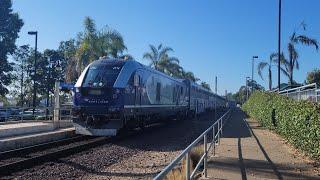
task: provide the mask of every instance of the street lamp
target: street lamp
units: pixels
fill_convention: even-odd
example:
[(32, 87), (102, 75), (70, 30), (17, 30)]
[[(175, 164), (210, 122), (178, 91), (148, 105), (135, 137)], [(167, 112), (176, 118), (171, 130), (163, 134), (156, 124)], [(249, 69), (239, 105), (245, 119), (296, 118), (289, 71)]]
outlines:
[(38, 32), (36, 31), (29, 31), (28, 34), (31, 35), (35, 35), (35, 52), (34, 67), (34, 72), (33, 87), (34, 88), (33, 91), (33, 116), (35, 112), (36, 96), (36, 83), (35, 78), (36, 80), (37, 64), (37, 40)]
[(279, 0), (279, 5), (278, 20), (278, 92), (280, 92), (280, 62), (281, 54), (280, 56), (281, 42), (281, 0)]
[(248, 81), (250, 78), (251, 77), (246, 77), (246, 100), (248, 100)]
[(253, 84), (254, 76), (253, 78), (254, 72), (254, 59), (257, 59), (259, 57), (257, 56), (253, 56), (252, 59), (252, 73), (251, 82), (252, 80), (251, 85), (251, 90), (253, 93)]

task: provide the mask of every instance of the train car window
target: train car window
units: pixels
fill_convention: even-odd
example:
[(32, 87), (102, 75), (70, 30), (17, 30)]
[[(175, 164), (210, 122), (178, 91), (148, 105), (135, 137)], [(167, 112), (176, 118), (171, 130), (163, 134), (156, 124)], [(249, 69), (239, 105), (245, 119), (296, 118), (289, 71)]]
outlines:
[(161, 85), (158, 81), (156, 88), (156, 101), (160, 101), (160, 95)]

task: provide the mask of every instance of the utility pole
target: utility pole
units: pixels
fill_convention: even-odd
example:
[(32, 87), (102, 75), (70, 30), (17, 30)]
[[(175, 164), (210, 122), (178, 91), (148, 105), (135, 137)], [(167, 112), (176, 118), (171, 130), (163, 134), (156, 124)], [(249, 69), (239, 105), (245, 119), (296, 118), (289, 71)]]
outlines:
[(280, 92), (280, 61), (281, 55), (280, 56), (281, 51), (280, 53), (281, 45), (281, 0), (279, 0), (279, 11), (278, 15), (279, 13), (278, 18), (278, 92)]
[(215, 76), (215, 92), (217, 95), (217, 76)]
[(257, 59), (259, 57), (257, 56), (253, 56), (252, 59), (252, 71), (251, 84), (251, 92), (253, 92), (253, 84), (254, 76), (253, 78), (254, 74), (254, 59)]
[(251, 77), (246, 77), (246, 100), (248, 100), (248, 79)]
[[(216, 121), (217, 117), (217, 102), (215, 99), (215, 112), (214, 116), (216, 117), (214, 117)], [(217, 76), (215, 76), (215, 93), (217, 96)]]

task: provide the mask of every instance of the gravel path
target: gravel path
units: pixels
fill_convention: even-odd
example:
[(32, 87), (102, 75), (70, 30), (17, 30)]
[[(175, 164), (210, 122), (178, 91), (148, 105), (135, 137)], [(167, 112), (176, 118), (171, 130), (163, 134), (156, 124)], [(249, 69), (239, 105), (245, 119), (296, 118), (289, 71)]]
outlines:
[[(197, 119), (171, 122), (167, 124), (154, 125), (127, 138), (102, 145), (65, 158), (59, 159), (53, 162), (49, 162), (38, 166), (15, 173), (8, 177), (2, 177), (8, 179), (14, 178), (17, 179), (151, 179), (154, 175), (160, 171), (169, 163), (188, 145), (197, 137), (209, 126), (213, 123), (213, 113), (207, 113)], [(218, 114), (222, 115), (222, 112)]]

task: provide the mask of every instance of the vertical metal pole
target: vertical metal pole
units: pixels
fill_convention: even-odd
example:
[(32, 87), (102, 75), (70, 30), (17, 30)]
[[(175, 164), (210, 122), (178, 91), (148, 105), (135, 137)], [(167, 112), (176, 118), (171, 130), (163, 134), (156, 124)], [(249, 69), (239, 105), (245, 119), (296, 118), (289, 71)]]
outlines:
[(315, 102), (319, 101), (317, 99), (317, 83), (315, 86)]
[(56, 81), (55, 84), (54, 99), (55, 99), (54, 112), (53, 125), (55, 129), (59, 128), (60, 110), (60, 104), (59, 89), (60, 82), (58, 81)]
[[(215, 119), (214, 120), (218, 119), (217, 118), (217, 100), (215, 96), (215, 113), (214, 114), (215, 118), (214, 116)], [(217, 76), (215, 76), (215, 93), (217, 96)]]
[(254, 68), (254, 57), (252, 57), (252, 71), (251, 84), (251, 95), (253, 92), (253, 82), (254, 78), (253, 80), (254, 77), (253, 76), (254, 72), (253, 74)]
[(216, 144), (215, 137), (215, 124), (213, 127), (213, 154), (215, 157), (215, 142)]
[(35, 52), (34, 67), (34, 73), (33, 86), (34, 90), (33, 88), (33, 117), (35, 114), (36, 98), (36, 91), (37, 87), (36, 82), (37, 74), (36, 76), (37, 72), (36, 74), (37, 70), (37, 31), (35, 34)]
[(204, 155), (205, 153), (204, 162), (204, 176), (206, 179), (207, 175), (207, 134), (205, 134), (204, 137)]
[(190, 157), (189, 152), (187, 152), (186, 157), (185, 161), (186, 159), (186, 167), (185, 165), (186, 171), (186, 180), (189, 180), (190, 178)]
[(248, 99), (248, 80), (246, 76), (246, 102)]
[(223, 129), (222, 131), (223, 127), (223, 118), (221, 118), (221, 135), (222, 137)]
[(280, 92), (280, 67), (281, 53), (280, 55), (281, 51), (280, 53), (281, 47), (281, 0), (279, 0), (279, 5), (278, 20), (278, 92)]
[(218, 137), (218, 143), (217, 143), (219, 146), (220, 142), (220, 120), (218, 120), (218, 129), (217, 133)]

